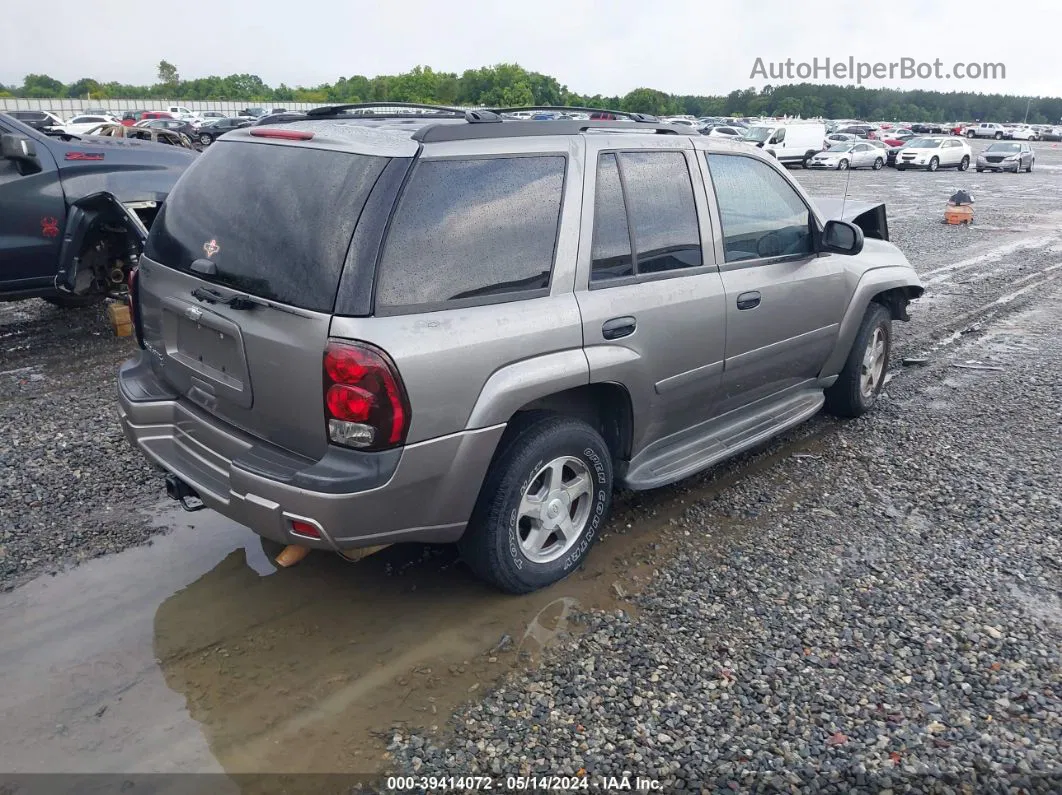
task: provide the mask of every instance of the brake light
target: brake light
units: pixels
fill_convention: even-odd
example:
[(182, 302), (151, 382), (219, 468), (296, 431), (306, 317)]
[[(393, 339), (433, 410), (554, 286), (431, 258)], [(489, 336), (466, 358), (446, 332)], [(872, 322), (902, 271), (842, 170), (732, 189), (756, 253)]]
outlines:
[(144, 348), (143, 335), (141, 321), (138, 309), (139, 299), (138, 289), (139, 275), (139, 266), (134, 266), (129, 272), (127, 280), (127, 298), (134, 335), (137, 345), (142, 349)]
[(410, 422), (410, 409), (404, 386), (394, 365), (383, 351), (364, 343), (330, 342), (325, 350), (323, 367), (325, 409), (329, 439), (335, 444), (367, 451), (378, 451), (403, 445)]
[(297, 520), (291, 520), (290, 524), (292, 533), (301, 536), (313, 539), (321, 539), (321, 534), (319, 529), (314, 525), (308, 522)]
[(286, 129), (274, 129), (263, 127), (259, 128), (252, 128), (249, 132), (251, 136), (258, 137), (292, 140), (311, 140), (314, 136), (313, 132)]

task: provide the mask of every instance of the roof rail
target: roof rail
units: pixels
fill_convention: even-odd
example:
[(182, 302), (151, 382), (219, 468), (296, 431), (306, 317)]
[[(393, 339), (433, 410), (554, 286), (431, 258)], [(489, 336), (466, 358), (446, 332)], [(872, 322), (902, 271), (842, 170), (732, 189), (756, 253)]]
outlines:
[(622, 132), (626, 133), (689, 134), (689, 130), (684, 130), (675, 125), (661, 123), (643, 122), (634, 126), (630, 121), (590, 120), (569, 120), (535, 121), (508, 120), (498, 124), (453, 124), (443, 123), (426, 125), (412, 135), (413, 140), (423, 143), (493, 138), (563, 135), (574, 135), (593, 130)]
[[(408, 102), (388, 101), (350, 103), (318, 107), (305, 112), (309, 118), (338, 115), (353, 110), (377, 110), (384, 111), (388, 109), (409, 110), (429, 110), (438, 113), (446, 113), (456, 117), (464, 117), (467, 112), (463, 109), (447, 106)], [(401, 115), (396, 113), (383, 113), (379, 115)]]
[(659, 123), (659, 118), (651, 115), (610, 109), (574, 106), (539, 105), (533, 106), (494, 108), (487, 109), (496, 114), (509, 114), (518, 112), (539, 111), (573, 112), (610, 114), (619, 118), (624, 118), (643, 123)]

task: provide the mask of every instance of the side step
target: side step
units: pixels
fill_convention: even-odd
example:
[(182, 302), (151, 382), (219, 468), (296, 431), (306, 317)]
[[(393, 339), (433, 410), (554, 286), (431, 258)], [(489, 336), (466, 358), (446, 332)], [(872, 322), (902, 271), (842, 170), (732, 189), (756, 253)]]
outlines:
[(822, 388), (816, 385), (777, 397), (773, 397), (733, 411), (650, 445), (631, 461), (626, 473), (621, 479), (622, 484), (633, 490), (644, 490), (660, 487), (692, 475), (758, 444), (810, 418), (820, 410), (825, 400)]

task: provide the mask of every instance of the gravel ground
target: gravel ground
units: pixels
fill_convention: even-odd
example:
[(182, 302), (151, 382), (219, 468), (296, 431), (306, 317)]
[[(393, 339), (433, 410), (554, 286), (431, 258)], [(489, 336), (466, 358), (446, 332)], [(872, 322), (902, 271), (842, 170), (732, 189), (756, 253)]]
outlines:
[[(894, 379), (877, 411), (770, 470), (752, 474), (714, 499), (694, 504), (671, 532), (688, 536), (680, 554), (658, 570), (631, 610), (585, 616), (583, 632), (557, 648), (540, 669), (517, 677), (455, 717), (447, 742), (434, 745), (431, 736), (396, 736), (391, 746), (398, 769), (430, 775), (493, 774), (642, 775), (658, 779), (666, 791), (1006, 791), (1059, 792), (1062, 787), (1062, 451), (1059, 438), (1062, 416), (1062, 289), (1056, 289), (1033, 308), (959, 344), (949, 355)], [(997, 369), (962, 369), (971, 359)]]
[(38, 300), (0, 305), (0, 424), (4, 429), (4, 443), (0, 449), (0, 587), (7, 590), (34, 574), (144, 542), (156, 531), (141, 510), (158, 504), (162, 478), (127, 444), (118, 426), (115, 399), (115, 375), (119, 363), (131, 353), (131, 341), (115, 337), (107, 324), (103, 307), (64, 311)]

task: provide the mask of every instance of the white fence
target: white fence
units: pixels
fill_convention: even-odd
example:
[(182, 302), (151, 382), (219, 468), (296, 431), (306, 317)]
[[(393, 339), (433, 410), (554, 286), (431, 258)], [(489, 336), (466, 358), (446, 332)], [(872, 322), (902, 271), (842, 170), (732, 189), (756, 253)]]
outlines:
[(232, 115), (245, 108), (252, 107), (281, 107), (287, 110), (305, 110), (333, 103), (295, 103), (248, 101), (203, 101), (144, 99), (98, 99), (94, 100), (60, 99), (0, 98), (0, 111), (23, 110), (45, 110), (65, 118), (77, 115), (91, 109), (96, 110), (102, 109), (118, 113), (128, 110), (163, 110), (171, 106), (181, 106), (193, 111), (218, 111)]

